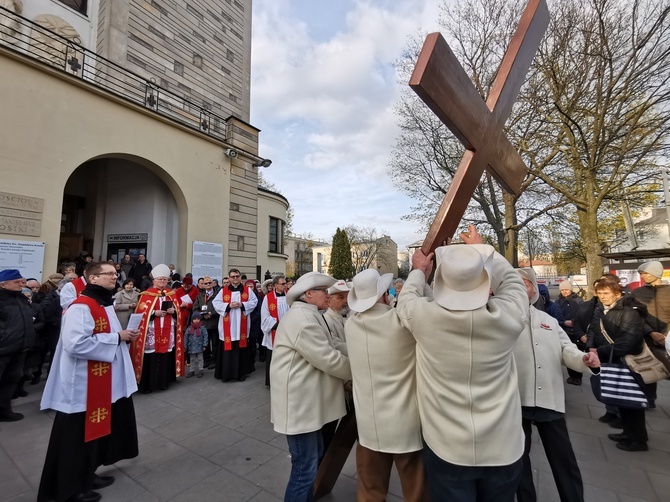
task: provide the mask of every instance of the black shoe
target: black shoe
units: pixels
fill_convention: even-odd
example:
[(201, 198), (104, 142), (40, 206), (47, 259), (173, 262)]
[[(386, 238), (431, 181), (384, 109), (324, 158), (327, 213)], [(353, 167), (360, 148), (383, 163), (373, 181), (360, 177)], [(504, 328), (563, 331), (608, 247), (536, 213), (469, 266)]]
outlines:
[(609, 412), (597, 419), (599, 421), (603, 423), (608, 423), (618, 418), (617, 415)]
[(32, 385), (36, 385), (40, 383), (41, 379), (41, 374), (34, 374), (34, 375), (30, 383)]
[(244, 382), (246, 380), (246, 376), (243, 376), (237, 379), (240, 382)]
[(92, 485), (93, 490), (101, 489), (111, 485), (115, 482), (114, 476), (101, 476), (94, 473), (94, 479)]
[(614, 420), (613, 420), (607, 424), (612, 428), (619, 429), (623, 429), (623, 424), (621, 420), (622, 419), (618, 417)]
[(102, 499), (102, 495), (96, 492), (92, 491), (88, 491), (86, 492), (80, 493), (71, 497), (66, 501), (70, 502), (98, 502)]
[(608, 439), (609, 439), (616, 442), (628, 441), (629, 437), (626, 435), (622, 433), (615, 433), (613, 434), (608, 434)]
[(24, 397), (28, 396), (28, 392), (24, 389), (22, 387), (18, 387), (20, 388), (17, 388), (15, 392), (14, 391), (13, 399), (16, 399), (20, 397)]
[(12, 422), (22, 420), (24, 417), (24, 415), (20, 413), (16, 412), (10, 412), (3, 415), (0, 415), (0, 422)]
[(649, 450), (648, 446), (646, 442), (627, 441), (617, 442), (616, 447), (621, 450), (631, 452), (640, 451), (647, 451)]
[(204, 374), (202, 370), (201, 370), (197, 372), (196, 377), (198, 378), (202, 378)]

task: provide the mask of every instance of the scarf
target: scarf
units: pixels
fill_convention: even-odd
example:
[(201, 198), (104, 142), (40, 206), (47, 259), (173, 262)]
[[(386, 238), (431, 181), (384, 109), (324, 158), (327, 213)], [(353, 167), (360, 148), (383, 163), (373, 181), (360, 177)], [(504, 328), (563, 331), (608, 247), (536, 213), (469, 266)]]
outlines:
[(88, 283), (82, 292), (82, 294), (97, 301), (101, 305), (105, 307), (113, 305), (114, 298), (113, 297), (113, 291), (97, 285)]

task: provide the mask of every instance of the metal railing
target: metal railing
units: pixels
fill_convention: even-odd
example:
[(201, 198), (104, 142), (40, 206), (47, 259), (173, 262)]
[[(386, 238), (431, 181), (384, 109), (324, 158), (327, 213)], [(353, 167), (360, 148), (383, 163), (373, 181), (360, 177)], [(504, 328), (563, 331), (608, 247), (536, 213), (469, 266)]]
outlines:
[(35, 59), (124, 99), (144, 107), (173, 121), (221, 141), (226, 141), (226, 119), (215, 113), (159, 86), (153, 77), (145, 78), (83, 47), (76, 35), (68, 38), (0, 6), (0, 46)]

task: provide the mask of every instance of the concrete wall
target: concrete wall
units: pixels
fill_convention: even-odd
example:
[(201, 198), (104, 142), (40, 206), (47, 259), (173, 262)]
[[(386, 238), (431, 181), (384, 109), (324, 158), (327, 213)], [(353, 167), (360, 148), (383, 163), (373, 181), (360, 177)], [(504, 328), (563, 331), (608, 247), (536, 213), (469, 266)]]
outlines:
[[(86, 162), (98, 158), (119, 158), (138, 163), (162, 179), (174, 197), (180, 222), (178, 232), (178, 266), (180, 270), (190, 270), (193, 240), (224, 243), (224, 269), (237, 263), (229, 263), (228, 242), (230, 214), (230, 159), (224, 155), (222, 145), (204, 136), (168, 122), (141, 108), (105, 94), (57, 71), (0, 50), (0, 108), (5, 119), (0, 122), (0, 163), (3, 175), (2, 191), (44, 198), (44, 210), (41, 236), (28, 239), (46, 242), (45, 271), (51, 271), (56, 267), (63, 193), (66, 182), (76, 168)], [(0, 234), (0, 238), (13, 239), (12, 235)]]
[(269, 251), (270, 216), (280, 220), (285, 224), (288, 205), (283, 197), (264, 191), (259, 191), (258, 196), (257, 259), (257, 264), (261, 266), (261, 272), (263, 276), (269, 270), (272, 275), (286, 275), (286, 264), (288, 255), (284, 253), (274, 253)]

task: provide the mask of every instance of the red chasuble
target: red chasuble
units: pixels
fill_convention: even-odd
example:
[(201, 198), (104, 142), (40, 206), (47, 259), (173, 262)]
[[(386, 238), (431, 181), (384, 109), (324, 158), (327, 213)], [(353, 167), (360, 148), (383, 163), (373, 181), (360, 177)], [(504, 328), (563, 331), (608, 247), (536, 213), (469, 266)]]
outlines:
[[(85, 443), (107, 435), (111, 434), (112, 379), (112, 363), (88, 360), (87, 391), (85, 431)], [(83, 304), (89, 307), (92, 316), (94, 320), (94, 335), (100, 333), (111, 333), (110, 328), (109, 318), (105, 308), (92, 298), (85, 296), (80, 296), (71, 304)]]
[[(161, 292), (153, 286), (140, 294), (135, 312), (144, 315), (139, 327), (140, 334), (130, 347), (130, 351), (137, 382), (139, 383), (141, 379), (144, 356), (144, 352), (149, 325), (149, 323), (154, 322), (155, 346), (156, 353), (168, 353), (170, 334), (174, 322), (176, 328), (175, 335), (176, 376), (184, 376), (184, 346), (179, 299), (173, 290), (166, 289)], [(159, 298), (173, 302), (177, 317), (176, 322), (170, 314), (164, 317), (163, 327), (160, 326), (160, 318), (150, 319), (153, 310), (159, 310)]]
[[(228, 351), (232, 350), (231, 332), (230, 309), (222, 319), (224, 334), (224, 350)], [(248, 316), (241, 312), (240, 327), (240, 333), (239, 348), (247, 348), (248, 324)], [(224, 287), (222, 293), (223, 302), (228, 304), (231, 303), (232, 293), (228, 287)], [(240, 293), (240, 302), (247, 302), (249, 298), (248, 288), (244, 287), (243, 291)]]
[(86, 283), (85, 279), (83, 276), (78, 278), (73, 281), (72, 282), (76, 292), (77, 297), (79, 297), (84, 289), (85, 289)]
[[(275, 291), (270, 291), (267, 296), (268, 298), (268, 309), (272, 317), (279, 323), (279, 318), (277, 301), (277, 297)], [(271, 333), (272, 347), (274, 347), (275, 338), (276, 330), (272, 330)]]

